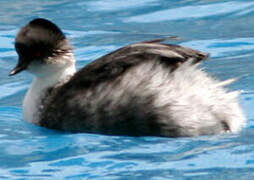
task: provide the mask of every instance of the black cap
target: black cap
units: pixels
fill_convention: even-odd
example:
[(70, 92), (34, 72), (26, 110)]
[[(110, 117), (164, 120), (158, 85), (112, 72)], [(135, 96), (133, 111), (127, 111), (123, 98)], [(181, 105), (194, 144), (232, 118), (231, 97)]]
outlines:
[[(66, 38), (62, 31), (53, 23), (47, 19), (37, 18), (30, 22), (19, 31), (15, 40), (15, 47), (18, 54), (19, 58), (18, 62), (15, 68), (10, 72), (10, 76), (14, 75), (26, 69), (32, 61), (37, 60), (42, 61), (49, 57), (51, 57), (59, 52), (63, 52), (71, 49), (71, 47), (66, 39)], [(62, 51), (56, 51), (60, 49)]]

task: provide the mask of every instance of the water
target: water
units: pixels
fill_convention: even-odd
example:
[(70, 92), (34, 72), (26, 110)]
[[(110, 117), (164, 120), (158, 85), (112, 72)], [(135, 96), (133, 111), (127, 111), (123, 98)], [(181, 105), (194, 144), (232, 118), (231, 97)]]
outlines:
[[(173, 179), (254, 179), (254, 173), (254, 64), (253, 58), (254, 54), (254, 2), (246, 0), (239, 1), (227, 0), (173, 0), (169, 1), (157, 0), (107, 0), (89, 0), (85, 1), (79, 0), (40, 0), (36, 1), (30, 0), (23, 1), (15, 0), (0, 0), (0, 7), (0, 147), (0, 179), (101, 179), (105, 180), (122, 179), (152, 180)], [(241, 102), (248, 119), (248, 125), (240, 134), (212, 136), (208, 137), (180, 138), (175, 139), (171, 138), (143, 137), (138, 138), (84, 134), (69, 134), (57, 132), (32, 125), (23, 121), (21, 103), (32, 78), (28, 73), (22, 73), (14, 77), (6, 76), (16, 63), (17, 56), (13, 47), (14, 38), (19, 28), (35, 17), (41, 17), (48, 18), (57, 23), (72, 40), (79, 68), (99, 57), (126, 44), (173, 35), (179, 36), (181, 40), (172, 42), (205, 51), (210, 53), (211, 59), (202, 65), (211, 74), (221, 80), (233, 77), (239, 77), (239, 81), (229, 87), (233, 90), (242, 89)]]

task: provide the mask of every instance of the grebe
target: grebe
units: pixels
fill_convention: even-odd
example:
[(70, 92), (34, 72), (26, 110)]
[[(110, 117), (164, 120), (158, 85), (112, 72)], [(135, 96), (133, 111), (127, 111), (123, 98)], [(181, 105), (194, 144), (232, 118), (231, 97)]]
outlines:
[(146, 136), (164, 136), (171, 137), (188, 136), (209, 135), (230, 132), (238, 132), (246, 123), (245, 116), (238, 102), (239, 91), (230, 92), (224, 87), (235, 80), (231, 79), (222, 82), (212, 78), (199, 67), (200, 62), (207, 58), (207, 54), (199, 51), (177, 45), (166, 44), (159, 40), (154, 40), (128, 45), (98, 59), (76, 72), (75, 61), (72, 47), (62, 31), (53, 23), (45, 19), (39, 18), (33, 20), (18, 32), (15, 42), (15, 47), (19, 57), (18, 64), (9, 74), (13, 75), (25, 70), (31, 73), (35, 76), (23, 102), (23, 109), (24, 119), (38, 125), (53, 129), (74, 132), (98, 133), (109, 135)]

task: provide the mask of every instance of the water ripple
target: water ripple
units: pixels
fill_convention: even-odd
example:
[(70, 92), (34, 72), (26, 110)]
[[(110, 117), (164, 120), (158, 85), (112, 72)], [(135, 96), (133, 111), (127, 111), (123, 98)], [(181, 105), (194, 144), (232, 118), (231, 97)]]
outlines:
[[(43, 0), (35, 1), (31, 0), (23, 1), (13, 0), (11, 4), (8, 0), (1, 0), (0, 5), (1, 9), (0, 38), (0, 179), (92, 179), (113, 180), (132, 179), (136, 180), (149, 179), (153, 180), (164, 179), (223, 179), (253, 179), (254, 163), (254, 66), (253, 60), (254, 50), (253, 16), (254, 2), (245, 0), (230, 1), (190, 0), (176, 1), (149, 0), (133, 1), (113, 0), (105, 1), (99, 0), (47, 1)], [(171, 42), (201, 50), (210, 53), (211, 59), (202, 65), (208, 72), (220, 79), (239, 77), (239, 81), (232, 85), (229, 89), (243, 90), (240, 100), (248, 119), (247, 127), (240, 134), (228, 134), (217, 136), (210, 136), (187, 138), (177, 138), (141, 137), (137, 138), (116, 136), (107, 136), (92, 134), (70, 134), (42, 128), (23, 121), (21, 104), (24, 94), (30, 83), (31, 77), (26, 73), (22, 73), (14, 77), (7, 78), (8, 73), (15, 64), (17, 56), (13, 46), (15, 35), (20, 27), (35, 17), (46, 17), (56, 22), (72, 40), (79, 69), (93, 60), (126, 44), (156, 38), (160, 38), (172, 34), (181, 36), (182, 40)]]
[[(156, 4), (158, 4), (156, 0), (138, 0), (140, 1), (132, 0), (127, 1), (123, 0), (117, 0), (119, 1), (111, 0), (105, 1), (99, 0), (101, 1), (94, 1), (82, 3), (79, 4), (88, 6), (88, 10), (94, 12), (92, 11), (97, 11), (101, 12), (106, 11), (124, 11), (124, 10), (128, 11), (128, 9), (145, 7), (148, 6), (152, 6)], [(114, 6), (111, 5), (114, 4)]]
[(215, 3), (211, 4), (201, 5), (192, 6), (194, 5), (171, 9), (161, 10), (159, 11), (146, 14), (129, 17), (124, 20), (126, 22), (147, 23), (151, 23), (163, 21), (177, 20), (193, 18), (203, 18), (213, 16), (217, 16), (229, 14), (234, 13), (238, 13), (242, 11), (248, 10), (253, 7), (254, 3), (253, 2), (233, 1), (231, 2)]

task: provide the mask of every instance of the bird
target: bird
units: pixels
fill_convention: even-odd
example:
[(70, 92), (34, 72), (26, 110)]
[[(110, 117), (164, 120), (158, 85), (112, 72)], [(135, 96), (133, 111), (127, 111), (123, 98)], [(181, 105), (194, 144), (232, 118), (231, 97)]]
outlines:
[(25, 96), (23, 103), (23, 119), (40, 126), (55, 130), (73, 133), (91, 133), (120, 136), (150, 136), (173, 137), (185, 137), (234, 133), (239, 132), (246, 124), (246, 118), (239, 101), (240, 91), (230, 91), (227, 86), (235, 81), (235, 78), (221, 81), (208, 74), (200, 65), (204, 60), (208, 58), (208, 54), (200, 51), (174, 44), (165, 43), (162, 39), (157, 39), (134, 43), (118, 49), (95, 60), (79, 70), (76, 69), (76, 61), (70, 41), (59, 27), (50, 20), (42, 18), (35, 18), (19, 30), (15, 39), (15, 47), (18, 57), (18, 63), (8, 75), (12, 76), (23, 71), (27, 71), (33, 75), (32, 83)]

